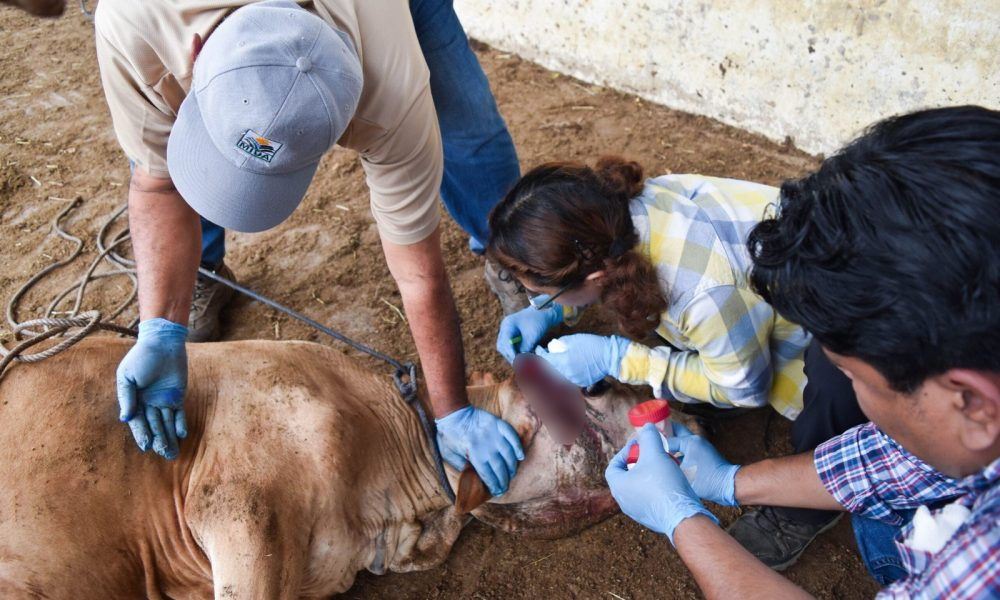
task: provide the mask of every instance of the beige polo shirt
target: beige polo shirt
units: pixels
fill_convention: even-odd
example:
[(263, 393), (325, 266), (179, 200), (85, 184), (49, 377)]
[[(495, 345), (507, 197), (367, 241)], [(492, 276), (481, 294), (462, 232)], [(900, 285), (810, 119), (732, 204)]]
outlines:
[[(359, 151), (371, 194), (371, 208), (382, 236), (395, 244), (411, 244), (422, 240), (434, 231), (440, 219), (438, 196), (443, 167), (441, 139), (429, 86), (429, 73), (416, 37), (406, 0), (295, 0), (350, 37), (362, 62), (364, 82), (357, 112), (338, 144)], [(192, 76), (191, 48), (195, 33), (205, 39), (230, 12), (252, 0), (101, 0), (96, 11), (96, 46), (103, 85), (117, 137), (127, 156), (154, 176), (169, 178), (166, 155), (168, 137), (181, 103), (190, 88)]]

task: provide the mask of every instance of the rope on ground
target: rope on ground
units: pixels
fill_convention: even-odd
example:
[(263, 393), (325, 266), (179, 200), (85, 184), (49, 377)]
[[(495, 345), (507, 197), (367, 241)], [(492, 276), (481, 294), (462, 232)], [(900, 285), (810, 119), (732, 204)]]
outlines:
[[(99, 239), (101, 251), (80, 279), (57, 295), (47, 308), (42, 318), (22, 322), (18, 320), (18, 307), (22, 299), (30, 290), (50, 273), (75, 261), (82, 252), (84, 244), (81, 239), (68, 233), (62, 226), (63, 220), (84, 201), (81, 197), (77, 197), (58, 213), (51, 223), (51, 231), (60, 238), (73, 243), (74, 247), (67, 257), (49, 265), (34, 275), (13, 294), (6, 307), (6, 319), (12, 329), (15, 345), (9, 349), (0, 342), (0, 380), (5, 375), (7, 367), (14, 361), (33, 363), (50, 357), (72, 346), (94, 331), (100, 330), (111, 331), (122, 335), (135, 336), (134, 322), (125, 328), (110, 321), (126, 310), (137, 294), (137, 282), (134, 270), (127, 269), (107, 258), (119, 244), (127, 240), (129, 236), (119, 234), (107, 248)], [(80, 312), (86, 287), (90, 281), (113, 276), (128, 276), (133, 286), (128, 298), (103, 320), (101, 312), (95, 310)], [(27, 349), (45, 340), (66, 335), (66, 339), (38, 353), (24, 354)], [(75, 291), (76, 295), (73, 306), (67, 311), (56, 311), (65, 298)], [(123, 207), (112, 215), (101, 229), (101, 235), (105, 235), (112, 222), (125, 211)], [(113, 265), (113, 270), (99, 273), (94, 272), (99, 264), (106, 260)]]
[[(97, 311), (88, 311), (71, 318), (45, 318), (26, 321), (14, 327), (15, 339), (31, 327), (46, 327), (42, 332), (32, 335), (10, 349), (0, 345), (0, 353), (3, 357), (0, 361), (0, 380), (5, 375), (7, 366), (15, 360), (27, 363), (34, 363), (55, 355), (72, 346), (94, 331), (99, 330), (107, 330), (126, 335), (133, 335), (133, 330), (101, 321), (101, 313)], [(25, 350), (47, 339), (65, 334), (73, 328), (78, 330), (61, 342), (42, 351), (31, 354), (25, 354)]]
[(86, 7), (85, 0), (79, 0), (79, 4), (81, 12), (88, 21), (93, 22), (94, 20), (94, 14), (90, 11), (88, 11)]
[(82, 240), (65, 232), (60, 225), (60, 221), (71, 211), (80, 205), (83, 201), (82, 197), (77, 197), (66, 206), (52, 221), (51, 228), (58, 236), (65, 240), (73, 242), (76, 246), (67, 258), (57, 261), (41, 270), (33, 276), (14, 293), (6, 307), (6, 320), (13, 327), (17, 327), (18, 323), (16, 312), (16, 308), (23, 295), (36, 284), (51, 272), (73, 262), (80, 254), (84, 245)]

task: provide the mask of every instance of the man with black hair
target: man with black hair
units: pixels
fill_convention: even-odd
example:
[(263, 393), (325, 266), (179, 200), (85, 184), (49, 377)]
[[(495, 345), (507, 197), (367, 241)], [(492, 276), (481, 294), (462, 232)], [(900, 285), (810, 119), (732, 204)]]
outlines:
[[(683, 432), (669, 442), (669, 450), (683, 452), (680, 468), (665, 453), (654, 428), (640, 434), (641, 458), (631, 471), (626, 469), (627, 446), (612, 461), (605, 476), (624, 513), (650, 528), (667, 535), (709, 598), (751, 593), (769, 597), (804, 596), (804, 592), (761, 563), (716, 525), (717, 521), (699, 501), (699, 496), (720, 504), (775, 504), (851, 511), (859, 548), (870, 571), (885, 588), (879, 597), (1000, 598), (1000, 258), (1000, 112), (969, 106), (922, 111), (881, 121), (806, 178), (784, 184), (776, 214), (756, 227), (747, 243), (754, 261), (753, 285), (779, 313), (812, 333), (832, 362), (851, 379), (861, 407), (871, 422), (850, 429), (812, 452), (740, 466), (727, 463), (705, 439)], [(694, 475), (690, 484), (681, 469)]]

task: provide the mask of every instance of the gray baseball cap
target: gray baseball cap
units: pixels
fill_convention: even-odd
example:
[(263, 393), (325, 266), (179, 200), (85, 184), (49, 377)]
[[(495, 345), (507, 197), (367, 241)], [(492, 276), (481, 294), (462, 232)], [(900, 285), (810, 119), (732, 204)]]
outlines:
[(168, 140), (167, 157), (169, 174), (184, 200), (200, 215), (222, 227), (255, 233), (275, 226), (287, 218), (302, 200), (321, 158), (343, 134), (356, 110), (363, 83), (362, 66), (349, 38), (318, 17), (288, 0), (272, 0), (243, 6), (227, 17), (209, 36), (195, 62), (191, 90), (180, 107)]

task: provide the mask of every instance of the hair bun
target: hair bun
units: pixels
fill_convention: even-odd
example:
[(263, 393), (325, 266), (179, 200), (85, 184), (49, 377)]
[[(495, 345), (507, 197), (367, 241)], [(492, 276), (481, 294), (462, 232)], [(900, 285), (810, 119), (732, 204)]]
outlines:
[(594, 169), (602, 185), (609, 194), (617, 196), (626, 201), (638, 195), (643, 190), (643, 168), (638, 162), (630, 161), (618, 156), (605, 156), (598, 160)]

